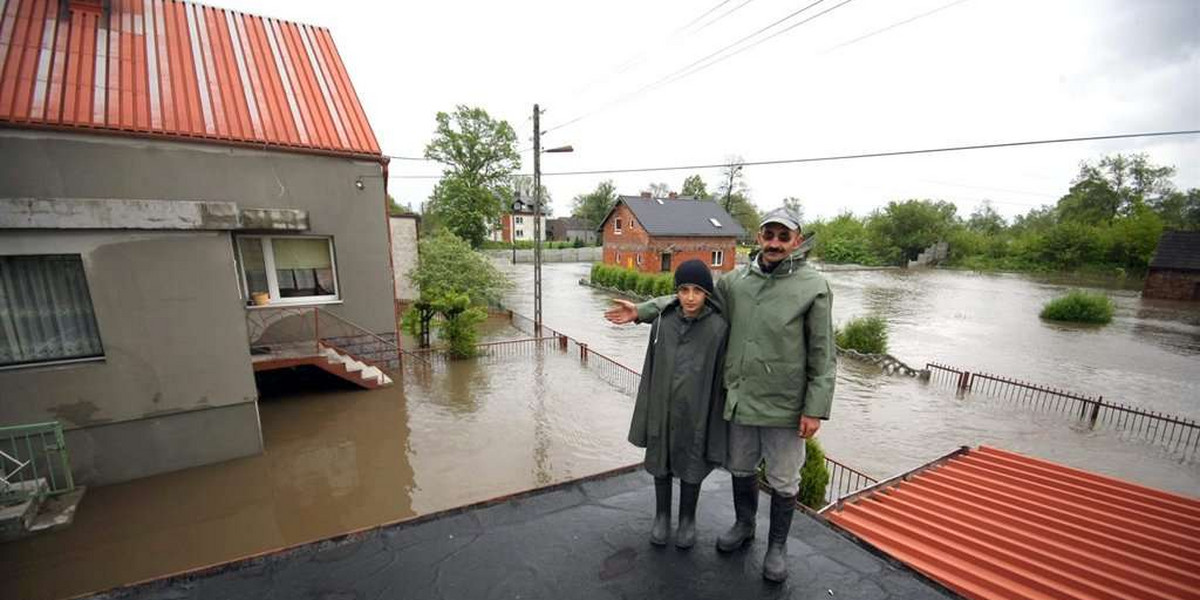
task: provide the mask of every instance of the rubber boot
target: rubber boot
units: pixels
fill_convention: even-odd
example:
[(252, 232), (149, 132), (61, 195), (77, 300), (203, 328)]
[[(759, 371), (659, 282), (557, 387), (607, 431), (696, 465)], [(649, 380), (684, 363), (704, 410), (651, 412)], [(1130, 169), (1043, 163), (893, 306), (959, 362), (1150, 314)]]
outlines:
[(755, 538), (756, 519), (758, 499), (758, 491), (757, 478), (753, 476), (742, 477), (732, 476), (735, 517), (735, 522), (728, 531), (720, 536), (717, 543), (718, 550), (725, 552), (732, 552)]
[(669, 532), (671, 511), (672, 489), (671, 477), (655, 477), (656, 510), (650, 538), (650, 542), (655, 545), (662, 546), (667, 543)]
[(763, 577), (770, 581), (778, 583), (787, 579), (788, 573), (786, 561), (786, 545), (795, 510), (795, 497), (778, 494), (773, 492), (771, 498), (771, 505), (768, 547), (763, 563)]
[(681, 549), (689, 549), (694, 545), (696, 536), (695, 516), (700, 490), (700, 484), (692, 484), (680, 480), (679, 519), (675, 545)]

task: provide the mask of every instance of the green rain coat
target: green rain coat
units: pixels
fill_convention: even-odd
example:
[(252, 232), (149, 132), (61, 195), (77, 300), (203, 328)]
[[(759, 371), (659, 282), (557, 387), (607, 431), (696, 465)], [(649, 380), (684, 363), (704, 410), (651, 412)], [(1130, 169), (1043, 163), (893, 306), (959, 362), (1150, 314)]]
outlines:
[(688, 483), (700, 483), (714, 467), (725, 460), (727, 434), (724, 413), (722, 370), (728, 327), (718, 304), (709, 299), (695, 319), (685, 317), (678, 301), (669, 302), (653, 323), (628, 438), (631, 443), (646, 450), (644, 467), (655, 477), (675, 476)]
[[(806, 262), (803, 248), (794, 252), (770, 273), (764, 273), (756, 259), (723, 276), (716, 285), (716, 298), (722, 305), (729, 324), (728, 350), (725, 359), (724, 384), (726, 388), (725, 418), (740, 425), (797, 427), (801, 415), (829, 419), (836, 376), (836, 351), (832, 318), (832, 294), (826, 280)], [(670, 297), (661, 297), (638, 305), (638, 321), (649, 322), (669, 301)]]

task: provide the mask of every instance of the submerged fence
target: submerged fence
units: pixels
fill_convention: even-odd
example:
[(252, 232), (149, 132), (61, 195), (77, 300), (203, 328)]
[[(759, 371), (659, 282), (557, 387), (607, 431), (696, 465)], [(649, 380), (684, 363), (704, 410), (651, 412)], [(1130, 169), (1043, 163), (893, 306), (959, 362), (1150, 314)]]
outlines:
[(1193, 420), (1123, 404), (1105, 401), (1102, 396), (1090, 396), (1043, 385), (986, 373), (976, 373), (937, 363), (927, 363), (931, 382), (954, 388), (961, 393), (974, 393), (1012, 401), (1035, 410), (1059, 413), (1073, 417), (1091, 429), (1101, 427), (1110, 429), (1160, 445), (1173, 454), (1179, 454), (1186, 460), (1194, 458), (1200, 443), (1200, 424)]
[(0, 427), (0, 503), (46, 494), (52, 495), (70, 492), (75, 490), (62, 426), (58, 421), (36, 424), (4, 427)]

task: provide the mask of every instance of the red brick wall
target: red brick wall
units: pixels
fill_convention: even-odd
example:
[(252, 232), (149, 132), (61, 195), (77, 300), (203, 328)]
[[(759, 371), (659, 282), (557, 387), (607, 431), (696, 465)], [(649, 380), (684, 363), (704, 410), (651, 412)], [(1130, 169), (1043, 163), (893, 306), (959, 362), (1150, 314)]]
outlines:
[(1200, 300), (1200, 273), (1174, 270), (1152, 269), (1144, 284), (1143, 293), (1144, 298), (1179, 300)]
[[(735, 238), (689, 237), (650, 237), (636, 220), (627, 206), (621, 203), (605, 225), (603, 235), (603, 263), (634, 268), (647, 273), (662, 272), (661, 252), (671, 252), (671, 271), (687, 260), (698, 259), (717, 271), (728, 272), (735, 267)], [(723, 263), (719, 266), (712, 266), (712, 254), (715, 249), (723, 252)], [(619, 218), (622, 225), (620, 235), (615, 230), (615, 223)], [(640, 256), (641, 264), (637, 264)]]

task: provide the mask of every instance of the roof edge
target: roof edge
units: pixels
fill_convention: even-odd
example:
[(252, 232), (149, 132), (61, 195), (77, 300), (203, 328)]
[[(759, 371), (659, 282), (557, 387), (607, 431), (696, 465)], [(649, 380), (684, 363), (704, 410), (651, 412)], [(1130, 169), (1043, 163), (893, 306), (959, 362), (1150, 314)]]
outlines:
[(938, 467), (955, 458), (972, 453), (971, 447), (964, 445), (951, 452), (927, 462), (907, 471), (894, 475), (846, 496), (844, 496), (820, 509), (817, 513), (823, 515), (833, 510), (841, 511), (845, 503), (888, 488), (908, 480), (913, 476), (921, 472)]

